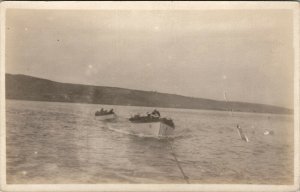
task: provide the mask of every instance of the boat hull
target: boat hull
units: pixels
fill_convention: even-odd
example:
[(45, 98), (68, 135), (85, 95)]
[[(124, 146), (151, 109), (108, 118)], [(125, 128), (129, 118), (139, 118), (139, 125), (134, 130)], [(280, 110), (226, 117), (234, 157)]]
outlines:
[(144, 136), (161, 137), (165, 137), (169, 136), (173, 134), (174, 128), (164, 123), (160, 122), (139, 123), (138, 123), (131, 122), (130, 132), (133, 134), (141, 135)]
[(110, 114), (106, 115), (96, 116), (94, 117), (98, 120), (104, 121), (105, 120), (111, 120), (116, 118), (116, 115), (114, 114)]

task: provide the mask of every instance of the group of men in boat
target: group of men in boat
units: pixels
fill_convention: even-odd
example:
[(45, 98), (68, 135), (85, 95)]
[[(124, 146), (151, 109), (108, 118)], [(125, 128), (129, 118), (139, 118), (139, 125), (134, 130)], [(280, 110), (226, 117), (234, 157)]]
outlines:
[(114, 113), (113, 109), (108, 110), (104, 110), (102, 107), (100, 111), (96, 111), (95, 114), (95, 116), (99, 116), (104, 115), (114, 114)]
[[(172, 119), (162, 118), (160, 113), (158, 110), (154, 109), (150, 114), (148, 111), (147, 115), (143, 115), (137, 114), (130, 118), (128, 119), (132, 122), (141, 122), (139, 123), (148, 122), (157, 122), (159, 121), (171, 126), (172, 127), (174, 127), (174, 124)], [(108, 110), (104, 110), (102, 107), (101, 110), (95, 112), (95, 116), (101, 116), (106, 115), (115, 114), (113, 110), (113, 109)]]
[(135, 116), (129, 119), (131, 120), (152, 120), (159, 119), (160, 117), (160, 112), (158, 110), (154, 109), (150, 114), (148, 111), (146, 116), (142, 116), (139, 114), (133, 115)]
[(154, 109), (151, 113), (147, 113), (147, 115), (146, 116), (142, 116), (138, 114), (128, 119), (132, 122), (146, 123), (149, 122), (162, 122), (174, 128), (176, 128), (175, 127), (174, 123), (172, 119), (165, 118), (161, 118), (160, 112), (158, 110)]

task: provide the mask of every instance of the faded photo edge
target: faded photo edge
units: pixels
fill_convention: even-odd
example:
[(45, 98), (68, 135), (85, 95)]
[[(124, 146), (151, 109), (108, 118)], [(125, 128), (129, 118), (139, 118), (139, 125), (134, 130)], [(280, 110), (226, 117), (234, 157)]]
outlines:
[(0, 190), (5, 191), (298, 191), (299, 189), (299, 102), (299, 31), (299, 3), (267, 2), (251, 2), (244, 4), (240, 2), (221, 2), (220, 4), (216, 2), (198, 2), (194, 4), (191, 2), (187, 2), (185, 9), (193, 8), (205, 9), (205, 5), (211, 9), (234, 9), (243, 8), (247, 7), (255, 9), (273, 9), (284, 8), (293, 10), (294, 34), (294, 120), (294, 185), (255, 185), (215, 184), (134, 184), (74, 184), (34, 185), (30, 184), (26, 185), (11, 185), (6, 183), (6, 139), (5, 100), (5, 15), (5, 10), (11, 8), (16, 8), (27, 9), (25, 8), (46, 9), (50, 7), (54, 9), (63, 9), (64, 7), (67, 9), (95, 9), (104, 7), (114, 9), (116, 5), (121, 9), (128, 5), (132, 10), (135, 6), (135, 9), (158, 9), (156, 8), (171, 9), (178, 8), (186, 4), (182, 2), (164, 2), (160, 3), (146, 2), (141, 3), (127, 2), (105, 2), (102, 7), (100, 3), (89, 2), (85, 3), (81, 2), (29, 2), (3, 2), (0, 4), (1, 8), (1, 22), (0, 26), (1, 30), (1, 57), (0, 76), (1, 80), (0, 85), (1, 97), (0, 95), (1, 131), (1, 186)]

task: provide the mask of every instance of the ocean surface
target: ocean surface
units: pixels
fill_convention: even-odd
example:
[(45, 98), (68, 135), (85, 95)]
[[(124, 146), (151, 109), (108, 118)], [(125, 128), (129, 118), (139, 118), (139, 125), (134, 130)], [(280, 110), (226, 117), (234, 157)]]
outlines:
[[(82, 184), (121, 183), (186, 183), (172, 154), (171, 146), (184, 172), (189, 178), (190, 183), (208, 184), (212, 183), (265, 184), (293, 184), (293, 115), (282, 115), (235, 112), (231, 116), (230, 112), (178, 109), (157, 108), (163, 116), (172, 117), (176, 127), (174, 135), (169, 142), (164, 139), (151, 138), (129, 134), (122, 129), (130, 125), (127, 118), (136, 113), (145, 113), (154, 109), (146, 107), (118, 106), (108, 106), (96, 104), (87, 104), (7, 100), (6, 109), (7, 184)], [(118, 121), (113, 123), (99, 121), (94, 116), (95, 111), (101, 108), (113, 108), (118, 115)], [(237, 123), (248, 137), (249, 142), (242, 141), (236, 129)]]

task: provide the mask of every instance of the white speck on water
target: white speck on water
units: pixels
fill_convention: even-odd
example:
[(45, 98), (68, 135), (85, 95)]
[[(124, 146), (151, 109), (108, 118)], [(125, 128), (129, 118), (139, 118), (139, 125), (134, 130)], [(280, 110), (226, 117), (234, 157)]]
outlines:
[(156, 31), (160, 31), (160, 27), (159, 26), (155, 26), (154, 29)]
[(28, 173), (26, 171), (22, 171), (22, 174), (25, 175)]
[(28, 31), (28, 28), (26, 27), (23, 29), (26, 31)]
[(36, 152), (35, 150), (34, 154), (38, 154), (37, 150)]
[(88, 65), (88, 66), (91, 70), (93, 67), (92, 65)]
[(223, 79), (227, 79), (227, 76), (225, 75), (222, 76)]

